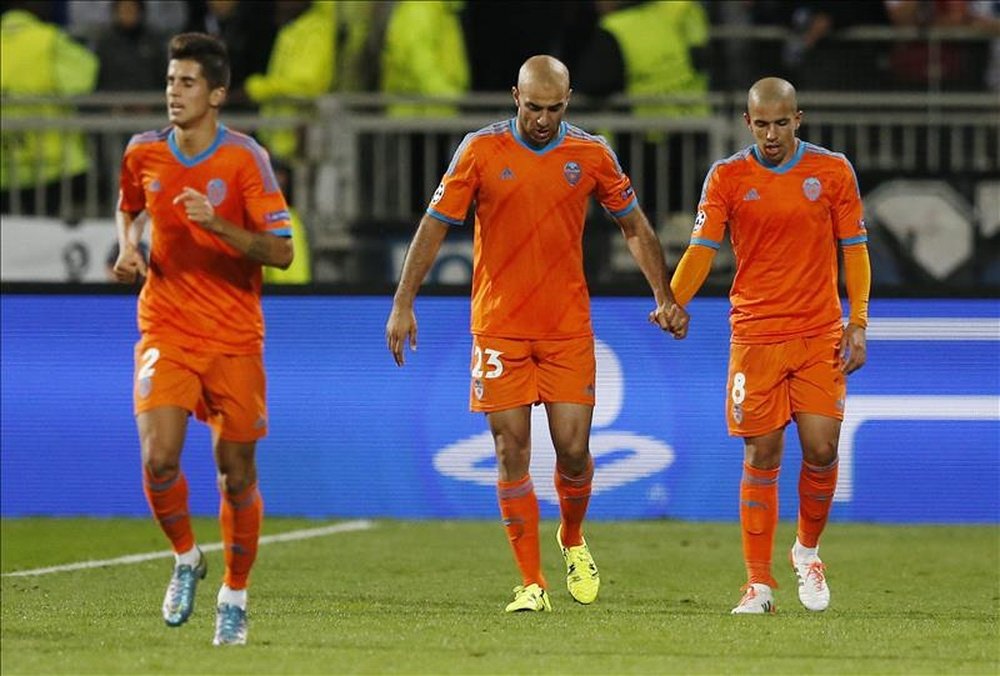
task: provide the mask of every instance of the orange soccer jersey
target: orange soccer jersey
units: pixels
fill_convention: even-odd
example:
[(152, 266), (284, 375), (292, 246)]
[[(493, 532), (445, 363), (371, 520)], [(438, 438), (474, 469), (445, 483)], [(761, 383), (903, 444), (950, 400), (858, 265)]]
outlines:
[(728, 226), (737, 268), (730, 294), (733, 344), (775, 343), (795, 337), (816, 336), (839, 328), (842, 312), (838, 290), (837, 248), (867, 242), (867, 236), (857, 181), (849, 161), (842, 155), (800, 140), (793, 156), (776, 168), (758, 156), (755, 145), (713, 165), (705, 179), (691, 243), (718, 249)]
[(583, 269), (582, 237), (589, 196), (593, 193), (604, 208), (617, 218), (628, 213), (638, 205), (631, 184), (606, 141), (563, 122), (556, 137), (543, 148), (533, 148), (517, 132), (515, 119), (499, 122), (467, 135), (460, 145), (426, 213), (448, 224), (462, 225), (471, 202), (476, 202), (471, 330), (473, 334), (520, 339), (557, 339), (592, 335), (588, 295)]
[(247, 258), (186, 217), (183, 204), (174, 204), (174, 199), (188, 186), (206, 195), (220, 217), (250, 231), (266, 231), (283, 237), (292, 234), (287, 206), (275, 178), (266, 152), (252, 138), (220, 126), (213, 145), (195, 157), (185, 157), (177, 146), (172, 128), (134, 135), (126, 149), (121, 168), (119, 210), (134, 214), (146, 210), (150, 216), (152, 244), (147, 279), (140, 294), (138, 320), (141, 333), (187, 349), (230, 354), (253, 354), (262, 352), (264, 325), (260, 303), (261, 265)]

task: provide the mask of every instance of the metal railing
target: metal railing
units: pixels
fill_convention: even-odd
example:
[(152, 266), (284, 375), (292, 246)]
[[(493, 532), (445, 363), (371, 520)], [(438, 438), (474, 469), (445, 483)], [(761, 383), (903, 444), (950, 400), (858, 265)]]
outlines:
[[(309, 228), (313, 250), (343, 262), (338, 279), (363, 282), (363, 265), (348, 262), (360, 251), (379, 247), (381, 236), (414, 227), (464, 134), (514, 113), (510, 96), (488, 94), (454, 99), (458, 113), (448, 118), (398, 118), (385, 115), (386, 106), (409, 98), (374, 95), (337, 95), (303, 103), (297, 115), (277, 119), (235, 110), (222, 116), (227, 126), (251, 133), (264, 128), (296, 129), (305, 140), (303, 153), (293, 163), (295, 205)], [(809, 93), (800, 94), (800, 105), (806, 112), (801, 137), (848, 155), (858, 171), (951, 179), (963, 176), (990, 178), (1000, 174), (1000, 119), (996, 97), (991, 94), (905, 93)], [(687, 118), (637, 117), (627, 113), (633, 104), (650, 102), (617, 97), (597, 102), (575, 96), (566, 120), (587, 130), (608, 134), (652, 221), (662, 226), (694, 211), (704, 176), (712, 162), (752, 142), (742, 119), (744, 95), (715, 92), (696, 99), (709, 107), (708, 116)], [(7, 150), (19, 135), (51, 130), (83, 136), (90, 160), (88, 170), (73, 183), (64, 175), (54, 191), (42, 184), (16, 185), (5, 193), (5, 214), (52, 213), (67, 219), (111, 217), (115, 210), (120, 156), (131, 133), (166, 126), (166, 117), (155, 112), (163, 104), (160, 94), (118, 94), (55, 100), (78, 111), (66, 117), (23, 118), (3, 115), (4, 163), (12, 159)], [(691, 103), (690, 96), (654, 100), (659, 103)], [(35, 197), (32, 212), (25, 211), (25, 195)], [(3, 98), (3, 108), (13, 101)]]

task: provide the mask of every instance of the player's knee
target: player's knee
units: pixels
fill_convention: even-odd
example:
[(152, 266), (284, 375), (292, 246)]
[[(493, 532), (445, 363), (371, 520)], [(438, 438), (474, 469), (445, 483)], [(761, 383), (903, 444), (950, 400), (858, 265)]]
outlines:
[(837, 442), (834, 438), (819, 443), (809, 444), (803, 447), (803, 460), (812, 465), (820, 467), (825, 467), (834, 462), (837, 458)]
[(217, 482), (220, 493), (224, 495), (231, 495), (240, 493), (244, 491), (256, 481), (256, 472), (251, 468), (231, 468), (226, 471), (217, 473)]
[(560, 472), (571, 477), (576, 477), (587, 473), (590, 467), (590, 456), (589, 447), (585, 444), (581, 446), (569, 446), (556, 449), (557, 457), (557, 464)]
[(144, 461), (144, 467), (149, 474), (159, 480), (165, 480), (176, 476), (179, 471), (179, 463), (176, 457), (167, 454), (152, 452), (147, 452)]

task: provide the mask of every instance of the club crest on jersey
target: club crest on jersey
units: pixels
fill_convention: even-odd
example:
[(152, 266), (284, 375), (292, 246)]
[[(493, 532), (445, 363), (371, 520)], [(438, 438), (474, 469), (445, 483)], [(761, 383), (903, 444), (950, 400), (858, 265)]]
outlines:
[(564, 177), (570, 186), (575, 186), (579, 181), (582, 175), (582, 171), (578, 163), (571, 161), (564, 164)]
[(822, 186), (820, 180), (814, 177), (809, 177), (803, 181), (802, 188), (803, 192), (807, 199), (811, 201), (816, 201), (820, 196), (822, 192)]
[(744, 412), (742, 404), (734, 403), (732, 407), (732, 416), (734, 421), (738, 424), (742, 424), (744, 416)]
[(222, 179), (214, 178), (207, 183), (207, 197), (210, 203), (214, 207), (219, 206), (225, 199), (227, 191), (226, 183)]
[(474, 378), (472, 383), (473, 387), (473, 391), (477, 399), (482, 400), (484, 395), (484, 386), (482, 378)]
[(154, 193), (161, 191), (161, 183), (158, 178), (154, 178), (149, 185), (149, 191)]

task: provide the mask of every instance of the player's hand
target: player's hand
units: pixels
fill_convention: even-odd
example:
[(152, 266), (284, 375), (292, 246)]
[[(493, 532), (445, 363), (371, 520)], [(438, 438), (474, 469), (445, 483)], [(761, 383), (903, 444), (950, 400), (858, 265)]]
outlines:
[(115, 281), (122, 283), (134, 283), (139, 276), (146, 276), (147, 264), (141, 251), (136, 247), (128, 245), (123, 249), (121, 249), (113, 267), (112, 271)]
[(866, 361), (866, 333), (864, 328), (854, 324), (846, 324), (840, 343), (839, 354), (840, 369), (843, 373), (850, 374), (862, 367)]
[(394, 304), (386, 325), (385, 331), (387, 346), (398, 366), (404, 366), (404, 349), (408, 341), (411, 351), (417, 351), (417, 322), (412, 308), (403, 309)]
[(675, 339), (682, 339), (686, 337), (690, 318), (688, 313), (682, 307), (675, 303), (670, 303), (660, 305), (649, 314), (649, 321), (654, 324), (658, 325), (663, 331), (668, 331), (673, 335)]
[(214, 209), (207, 197), (207, 196), (189, 187), (185, 187), (181, 193), (174, 198), (173, 203), (176, 204), (181, 203), (185, 210), (187, 217), (192, 221), (206, 229), (212, 230), (215, 220), (215, 214)]

